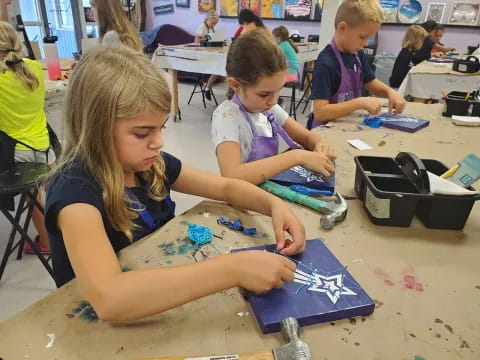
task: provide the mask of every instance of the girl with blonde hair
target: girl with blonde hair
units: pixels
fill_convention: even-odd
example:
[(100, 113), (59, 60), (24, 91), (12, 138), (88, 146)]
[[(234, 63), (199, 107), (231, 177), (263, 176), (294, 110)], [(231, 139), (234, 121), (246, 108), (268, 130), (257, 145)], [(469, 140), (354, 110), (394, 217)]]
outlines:
[(395, 61), (391, 76), (389, 80), (389, 83), (392, 88), (399, 88), (404, 79), (408, 73), (413, 64), (413, 59), (415, 52), (421, 49), (425, 39), (428, 35), (427, 31), (422, 26), (416, 25), (412, 25), (407, 30), (402, 41), (402, 48)]
[[(51, 164), (55, 161), (55, 156), (50, 147), (49, 134), (47, 128), (47, 122), (44, 110), (45, 92), (42, 66), (36, 61), (21, 57), (22, 51), (22, 44), (13, 26), (6, 22), (0, 20), (0, 145), (1, 151), (0, 172), (7, 169), (14, 162), (40, 162)], [(39, 210), (35, 208), (32, 219), (39, 235), (34, 240), (40, 247), (41, 252), (45, 254), (49, 253), (48, 237), (45, 229), (43, 216)], [(24, 250), (28, 253), (34, 252), (26, 242)], [(17, 142), (14, 147), (5, 144)]]
[[(163, 144), (162, 133), (170, 111), (171, 96), (164, 78), (145, 56), (125, 47), (98, 47), (82, 58), (73, 73), (68, 90), (64, 115), (65, 143), (60, 163), (50, 178), (47, 190), (46, 223), (51, 241), (54, 276), (58, 287), (76, 276), (86, 297), (101, 319), (115, 321), (136, 319), (151, 315), (230, 287), (239, 286), (258, 292), (266, 291), (287, 281), (293, 280), (295, 265), (285, 257), (262, 251), (253, 251), (222, 255), (202, 262), (180, 266), (144, 269), (122, 272), (115, 253), (138, 239), (151, 233), (173, 218), (175, 206), (169, 195), (172, 190), (228, 202), (234, 206), (246, 208), (272, 216), (278, 250), (283, 254), (293, 254), (304, 250), (305, 238), (303, 226), (283, 202), (252, 185), (242, 181), (215, 176), (194, 169), (162, 150)], [(293, 240), (285, 241), (284, 230), (291, 234)]]
[(96, 17), (99, 29), (99, 42), (103, 45), (111, 45), (122, 44), (135, 50), (139, 51), (143, 51), (143, 43), (137, 31), (127, 18), (119, 0), (90, 0), (91, 8), (95, 8), (96, 12)]

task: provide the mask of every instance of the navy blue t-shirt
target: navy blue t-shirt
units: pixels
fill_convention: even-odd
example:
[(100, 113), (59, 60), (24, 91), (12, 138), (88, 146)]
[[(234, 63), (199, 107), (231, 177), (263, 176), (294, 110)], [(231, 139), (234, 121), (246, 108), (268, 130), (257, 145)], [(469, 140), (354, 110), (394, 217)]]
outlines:
[(413, 51), (412, 62), (416, 65), (425, 60), (427, 60), (431, 58), (431, 53), (434, 46), (436, 42), (431, 39), (429, 35), (424, 40), (422, 47), (418, 50), (414, 52)]
[[(124, 233), (114, 229), (107, 217), (102, 198), (102, 188), (87, 169), (79, 161), (66, 171), (57, 174), (49, 181), (46, 197), (45, 221), (50, 243), (52, 258), (54, 278), (58, 288), (75, 277), (64, 243), (62, 234), (57, 225), (58, 214), (64, 207), (76, 203), (84, 203), (92, 205), (100, 211), (105, 229), (107, 235), (115, 252), (117, 252), (131, 244), (128, 238)], [(165, 186), (168, 196), (161, 201), (152, 200), (148, 195), (149, 184), (138, 176), (141, 186), (128, 189), (148, 211), (156, 224), (164, 224), (173, 218), (175, 205), (169, 195), (171, 185), (175, 183), (181, 171), (181, 161), (170, 154), (162, 152), (162, 156), (165, 163)], [(141, 228), (133, 230), (133, 242), (151, 233), (141, 215), (133, 222)]]
[[(336, 94), (341, 82), (341, 67), (337, 60), (334, 52), (330, 44), (321, 51), (316, 61), (312, 83), (312, 99), (329, 99)], [(375, 76), (366, 56), (361, 49), (358, 54), (362, 67), (362, 71), (363, 83), (365, 84), (375, 79)], [(349, 69), (354, 69), (355, 59), (355, 54), (340, 52), (344, 65)]]

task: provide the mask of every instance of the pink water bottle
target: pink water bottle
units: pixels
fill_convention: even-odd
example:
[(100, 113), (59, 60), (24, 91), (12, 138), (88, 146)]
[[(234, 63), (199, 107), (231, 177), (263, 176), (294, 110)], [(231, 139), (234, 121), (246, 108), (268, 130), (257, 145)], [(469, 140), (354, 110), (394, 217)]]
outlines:
[(43, 39), (44, 43), (44, 49), (47, 66), (48, 75), (50, 80), (59, 80), (62, 76), (61, 72), (60, 61), (56, 45), (56, 41), (58, 40), (58, 36), (47, 36)]

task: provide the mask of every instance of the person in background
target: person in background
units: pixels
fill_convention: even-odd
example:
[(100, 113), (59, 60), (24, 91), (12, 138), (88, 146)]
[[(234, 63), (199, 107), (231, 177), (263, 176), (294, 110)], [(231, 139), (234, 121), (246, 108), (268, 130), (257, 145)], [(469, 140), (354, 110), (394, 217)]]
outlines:
[(380, 112), (383, 100), (373, 96), (363, 97), (362, 92), (363, 86), (375, 96), (389, 98), (389, 113), (401, 113), (405, 105), (405, 99), (388, 86), (376, 78), (362, 49), (368, 44), (368, 40), (377, 33), (383, 20), (383, 12), (378, 0), (344, 0), (338, 9), (335, 19), (335, 33), (331, 43), (321, 51), (315, 65), (312, 84), (312, 93), (314, 112), (310, 116), (306, 127), (311, 128), (321, 125), (321, 122), (333, 120), (347, 115), (357, 110), (365, 110), (372, 115)]
[(242, 9), (238, 16), (238, 21), (240, 25), (239, 30), (238, 28), (233, 38), (237, 38), (240, 35), (250, 31), (257, 28), (264, 28), (271, 36), (271, 31), (265, 26), (261, 18), (259, 17), (249, 9)]
[[(219, 16), (215, 10), (208, 10), (206, 17), (198, 29), (195, 38), (195, 43), (200, 43), (200, 41), (207, 39), (207, 34), (215, 32), (215, 27), (219, 21)], [(218, 77), (215, 75), (210, 75), (206, 83), (203, 84), (205, 98), (210, 101), (212, 100), (212, 88), (214, 84)]]
[(439, 29), (443, 29), (443, 26), (438, 24), (433, 20), (429, 20), (424, 23), (421, 26), (426, 30), (429, 35), (425, 39), (421, 48), (413, 53), (412, 60), (413, 64), (416, 65), (425, 60), (427, 60), (433, 57), (443, 57), (443, 51), (452, 51), (456, 49), (452, 48), (448, 48), (441, 45), (436, 42), (443, 36), (444, 30), (436, 30)]
[(99, 43), (102, 45), (112, 45), (121, 44), (131, 48), (137, 51), (143, 52), (143, 43), (138, 33), (132, 24), (131, 24), (122, 8), (120, 1), (91, 0), (90, 3), (95, 10), (99, 31)]
[[(41, 64), (36, 61), (26, 58), (22, 58), (22, 43), (13, 26), (6, 22), (0, 20), (0, 131), (17, 141), (13, 155), (14, 162), (40, 162), (53, 165), (55, 161), (55, 155), (50, 147), (50, 143), (46, 117), (44, 110), (45, 96), (45, 89), (44, 76)], [(39, 246), (41, 254), (50, 254), (49, 244), (44, 222), (44, 216), (36, 206), (31, 217), (38, 233), (33, 241)], [(33, 249), (25, 241), (24, 252), (34, 254)], [(41, 195), (36, 200), (42, 205)], [(0, 156), (6, 157), (11, 155), (2, 153)]]
[(279, 26), (272, 31), (273, 36), (286, 58), (288, 69), (285, 80), (286, 83), (288, 83), (296, 81), (298, 72), (299, 64), (297, 53), (298, 53), (298, 49), (291, 39), (289, 37), (289, 33), (287, 28), (283, 26)]
[(425, 39), (428, 35), (427, 31), (422, 26), (412, 25), (407, 30), (402, 41), (402, 48), (395, 61), (389, 83), (392, 88), (399, 88), (403, 80), (409, 71), (412, 65), (412, 61), (413, 53), (422, 47)]

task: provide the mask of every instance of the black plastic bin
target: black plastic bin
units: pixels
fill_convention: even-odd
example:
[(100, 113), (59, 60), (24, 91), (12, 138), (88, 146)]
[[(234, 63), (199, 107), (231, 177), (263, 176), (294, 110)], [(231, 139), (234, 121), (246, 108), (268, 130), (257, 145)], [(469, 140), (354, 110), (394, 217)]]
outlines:
[(464, 227), (475, 201), (480, 199), (480, 194), (469, 196), (438, 195), (430, 193), (427, 171), (440, 175), (449, 169), (439, 161), (427, 159), (421, 160), (411, 153), (399, 153), (396, 158), (363, 156), (355, 157), (356, 168), (355, 189), (371, 221), (376, 225), (409, 227), (413, 218), (416, 214), (427, 228), (460, 230)]
[(476, 101), (472, 98), (466, 99), (468, 93), (465, 92), (454, 91), (449, 93), (447, 98), (445, 99), (446, 103), (446, 110), (443, 115), (450, 117), (453, 115), (466, 116), (470, 115), (475, 116), (480, 116), (480, 102)]

